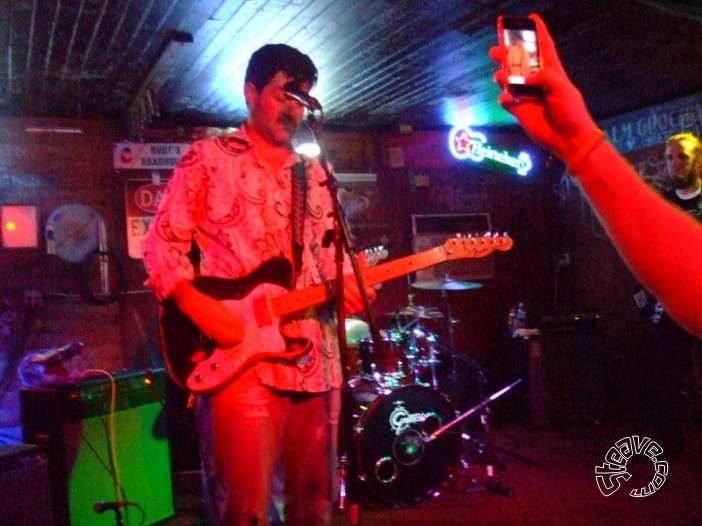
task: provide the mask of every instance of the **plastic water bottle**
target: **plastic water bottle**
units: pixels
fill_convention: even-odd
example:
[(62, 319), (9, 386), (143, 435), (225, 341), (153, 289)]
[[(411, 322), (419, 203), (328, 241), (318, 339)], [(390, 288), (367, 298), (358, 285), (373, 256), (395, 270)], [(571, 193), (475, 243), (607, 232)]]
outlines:
[(516, 312), (516, 308), (512, 307), (509, 311), (508, 317), (508, 321), (507, 325), (508, 333), (511, 337), (513, 335), (517, 328)]
[(523, 302), (519, 302), (517, 307), (516, 314), (516, 324), (518, 329), (522, 329), (526, 328), (526, 321), (527, 315), (524, 304)]

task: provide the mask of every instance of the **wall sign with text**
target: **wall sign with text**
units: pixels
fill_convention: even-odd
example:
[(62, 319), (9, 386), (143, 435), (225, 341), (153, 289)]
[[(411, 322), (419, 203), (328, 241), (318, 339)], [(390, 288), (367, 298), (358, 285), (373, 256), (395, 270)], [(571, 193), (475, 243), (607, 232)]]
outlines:
[(191, 144), (185, 143), (133, 143), (128, 142), (115, 144), (113, 152), (113, 161), (115, 169), (137, 169), (160, 170), (171, 169), (175, 168), (182, 156)]
[(608, 138), (620, 153), (626, 153), (646, 148), (664, 143), (669, 136), (684, 131), (702, 134), (702, 94), (696, 94), (647, 108), (604, 120), (598, 124), (606, 133)]
[(126, 226), (128, 250), (129, 256), (134, 259), (143, 259), (143, 240), (148, 228), (155, 216), (159, 204), (168, 181), (156, 184), (149, 179), (126, 179), (125, 184), (126, 216)]

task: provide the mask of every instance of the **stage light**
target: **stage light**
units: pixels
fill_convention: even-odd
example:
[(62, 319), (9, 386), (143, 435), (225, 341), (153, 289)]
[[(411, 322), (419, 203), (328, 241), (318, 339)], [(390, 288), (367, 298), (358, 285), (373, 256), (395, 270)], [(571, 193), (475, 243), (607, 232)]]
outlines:
[(37, 219), (38, 215), (36, 206), (28, 205), (2, 205), (0, 211), (0, 215), (2, 227), (2, 246), (5, 248), (38, 248), (38, 234)]
[(318, 157), (321, 151), (320, 147), (312, 130), (307, 123), (303, 123), (296, 133), (295, 137), (293, 139), (293, 145), (296, 152), (307, 157)]
[(316, 157), (320, 155), (320, 149), (319, 145), (313, 142), (305, 142), (307, 143), (302, 143), (294, 147), (296, 152), (307, 157)]

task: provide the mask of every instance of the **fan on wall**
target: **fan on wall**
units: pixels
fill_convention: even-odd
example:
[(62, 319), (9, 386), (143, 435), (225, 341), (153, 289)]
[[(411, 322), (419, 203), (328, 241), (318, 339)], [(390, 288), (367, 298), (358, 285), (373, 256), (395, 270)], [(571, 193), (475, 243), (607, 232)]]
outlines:
[(95, 304), (104, 304), (113, 302), (118, 298), (119, 292), (126, 289), (124, 274), (120, 263), (113, 252), (108, 249), (105, 223), (101, 215), (91, 208), (82, 204), (66, 204), (55, 210), (47, 219), (45, 230), (47, 253), (68, 262), (82, 264), (82, 278), (81, 282), (83, 297), (89, 302)]

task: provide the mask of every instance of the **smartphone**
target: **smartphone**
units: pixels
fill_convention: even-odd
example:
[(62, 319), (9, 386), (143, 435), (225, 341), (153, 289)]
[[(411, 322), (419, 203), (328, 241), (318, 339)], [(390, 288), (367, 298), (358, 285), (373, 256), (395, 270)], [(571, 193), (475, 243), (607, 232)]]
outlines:
[(529, 18), (500, 15), (497, 20), (497, 27), (499, 44), (503, 51), (503, 61), (502, 66), (508, 74), (507, 90), (514, 95), (527, 96), (539, 96), (543, 93), (540, 87), (526, 86), (525, 79), (540, 69), (540, 60), (538, 42), (535, 22)]

